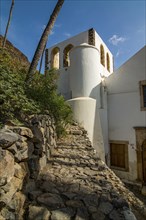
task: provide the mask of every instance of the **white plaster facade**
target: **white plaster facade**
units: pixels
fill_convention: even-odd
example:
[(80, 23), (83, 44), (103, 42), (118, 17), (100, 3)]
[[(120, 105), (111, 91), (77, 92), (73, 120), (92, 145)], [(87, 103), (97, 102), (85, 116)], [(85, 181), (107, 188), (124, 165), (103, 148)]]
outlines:
[(146, 111), (141, 111), (140, 98), (141, 98), (140, 93), (139, 82), (146, 80), (146, 47), (144, 47), (117, 70), (109, 77), (106, 80), (106, 84), (108, 91), (108, 117), (109, 127), (108, 132), (109, 130), (109, 140), (116, 140), (127, 141), (129, 142), (128, 146), (129, 168), (129, 172), (120, 171), (116, 170), (114, 171), (121, 177), (130, 180), (137, 180), (137, 156), (136, 149), (137, 151), (135, 130), (134, 127), (146, 127)]
[[(90, 30), (84, 32), (79, 34), (53, 46), (50, 48), (46, 50), (46, 60), (45, 64), (46, 68), (50, 69), (52, 61), (51, 60), (52, 56), (51, 54), (54, 49), (55, 48), (59, 48), (59, 70), (60, 68), (58, 87), (59, 92), (64, 96), (66, 100), (73, 97), (72, 96), (71, 83), (69, 76), (72, 75), (68, 72), (70, 72), (70, 68), (74, 68), (78, 69), (81, 68), (80, 65), (80, 60), (76, 57), (74, 61), (75, 63), (76, 61), (76, 65), (72, 65), (65, 67), (63, 65), (64, 56), (64, 52), (65, 48), (69, 45), (73, 45), (73, 48), (80, 46), (82, 44), (89, 44), (87, 43), (94, 45), (98, 52), (98, 54), (94, 57), (96, 65), (98, 65), (98, 69), (96, 69), (96, 73), (101, 73), (106, 76), (110, 75), (113, 71), (113, 56), (103, 41), (94, 29), (90, 29)], [(100, 45), (103, 45), (104, 49), (105, 57), (105, 66), (103, 66), (100, 62), (100, 54), (99, 56), (100, 50)], [(106, 67), (107, 63), (106, 56), (107, 52), (109, 54), (110, 64), (110, 71), (108, 71)], [(85, 52), (86, 54), (84, 57), (84, 62), (82, 59), (82, 64), (86, 64), (86, 62), (89, 57), (88, 52)], [(90, 40), (89, 31), (91, 30), (92, 32), (93, 30), (93, 41), (95, 42), (90, 42)], [(86, 50), (83, 47), (81, 51)], [(82, 54), (84, 56), (84, 52), (81, 52)], [(92, 58), (92, 54), (90, 59), (91, 60)], [(77, 55), (76, 51), (75, 54)], [(78, 51), (80, 50), (79, 48)], [(91, 64), (90, 67), (91, 69)]]
[[(94, 147), (97, 151), (100, 157), (110, 165), (110, 141), (124, 141), (128, 143), (128, 169), (125, 171), (114, 169), (115, 172), (122, 178), (134, 181), (137, 180), (137, 164), (136, 141), (136, 137), (134, 127), (146, 127), (146, 111), (141, 111), (140, 104), (139, 82), (146, 79), (145, 52), (146, 47), (140, 50), (140, 51), (113, 73), (113, 56), (105, 44), (96, 32), (95, 30), (91, 29), (60, 43), (48, 49), (46, 55), (46, 67), (51, 68), (52, 51), (57, 48), (59, 58), (58, 61), (59, 71), (58, 90), (72, 106), (74, 117), (88, 132), (89, 137)], [(65, 54), (66, 49), (69, 44), (71, 49)], [(101, 45), (103, 48), (103, 52), (101, 47)]]

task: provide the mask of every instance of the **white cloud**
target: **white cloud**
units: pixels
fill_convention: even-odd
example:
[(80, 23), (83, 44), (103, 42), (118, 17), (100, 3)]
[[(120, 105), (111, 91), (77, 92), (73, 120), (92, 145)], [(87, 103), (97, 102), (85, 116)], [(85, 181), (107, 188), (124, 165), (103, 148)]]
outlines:
[[(63, 25), (60, 24), (54, 24), (54, 28), (59, 28)], [(45, 23), (42, 27), (43, 31), (46, 27), (46, 26)]]
[(122, 37), (118, 37), (118, 35), (113, 35), (109, 40), (110, 43), (116, 46), (120, 43), (127, 41), (126, 40), (126, 38), (121, 36)]
[(46, 27), (46, 25), (43, 25), (42, 27), (43, 31)]
[(116, 56), (117, 59), (121, 53), (119, 52), (121, 51), (117, 51)]
[(54, 24), (54, 27), (59, 28), (63, 25), (61, 24)]
[(55, 33), (52, 29), (50, 35), (54, 35)]
[(67, 37), (71, 37), (71, 34), (69, 33), (65, 33), (63, 34)]

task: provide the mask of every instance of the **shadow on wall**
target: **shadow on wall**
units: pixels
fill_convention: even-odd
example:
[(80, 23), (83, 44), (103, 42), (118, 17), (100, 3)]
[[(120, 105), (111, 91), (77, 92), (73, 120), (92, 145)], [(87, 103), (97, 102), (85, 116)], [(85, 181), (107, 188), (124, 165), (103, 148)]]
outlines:
[(59, 74), (57, 86), (58, 87), (57, 89), (59, 94), (64, 95), (62, 96), (66, 99), (64, 100), (68, 100), (72, 98), (72, 93), (70, 89), (70, 67), (65, 67), (67, 68), (62, 68), (60, 72), (59, 70)]
[(101, 89), (101, 87), (102, 89), (101, 84), (98, 84), (97, 86), (93, 88), (90, 94), (90, 97), (96, 100), (96, 104), (95, 117), (94, 123), (93, 136), (93, 145), (95, 149), (96, 149), (100, 157), (104, 162), (105, 160), (105, 152), (104, 148), (103, 131), (101, 125), (101, 120), (100, 116), (99, 109), (101, 109), (102, 106), (103, 108), (103, 94)]

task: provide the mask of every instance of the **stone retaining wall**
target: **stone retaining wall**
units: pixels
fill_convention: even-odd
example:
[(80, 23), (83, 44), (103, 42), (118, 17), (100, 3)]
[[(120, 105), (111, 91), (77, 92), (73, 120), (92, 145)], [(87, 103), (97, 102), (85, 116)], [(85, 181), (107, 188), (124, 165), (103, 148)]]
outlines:
[[(30, 65), (30, 63), (27, 57), (17, 48), (8, 40), (6, 40), (5, 50), (6, 49), (7, 49), (12, 58), (17, 59), (22, 65), (23, 66), (28, 68)], [(2, 47), (4, 37), (1, 35), (0, 36), (0, 47)]]
[(35, 183), (40, 172), (46, 164), (53, 150), (56, 145), (56, 135), (54, 121), (50, 116), (46, 115), (40, 115), (36, 116), (33, 116), (29, 118), (27, 127), (22, 127), (6, 125), (0, 132), (0, 220), (7, 219), (23, 219), (24, 210), (27, 199), (27, 193), (35, 188)]

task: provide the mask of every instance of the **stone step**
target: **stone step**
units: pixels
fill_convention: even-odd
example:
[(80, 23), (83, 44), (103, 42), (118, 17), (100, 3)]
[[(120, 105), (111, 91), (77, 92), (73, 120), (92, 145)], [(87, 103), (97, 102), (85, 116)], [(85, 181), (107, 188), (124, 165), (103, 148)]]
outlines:
[[(46, 219), (55, 220), (100, 220), (104, 219), (119, 220), (136, 220), (136, 219), (130, 207), (136, 207), (140, 214), (144, 209), (144, 205), (131, 193), (126, 189), (120, 179), (108, 168), (104, 162), (100, 160), (89, 139), (83, 129), (79, 127), (75, 123), (75, 125), (70, 126), (68, 133), (64, 138), (57, 139), (57, 146), (53, 151), (46, 167), (41, 172), (38, 178), (37, 189), (35, 193), (31, 192), (30, 196), (35, 204), (35, 208), (29, 207), (29, 214), (30, 216), (35, 209), (35, 214), (39, 216), (39, 211), (45, 213), (42, 218), (46, 215)], [(141, 215), (138, 220), (146, 220)]]
[(81, 130), (67, 130), (67, 132), (66, 130), (67, 134), (78, 135), (83, 135), (83, 131)]

